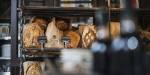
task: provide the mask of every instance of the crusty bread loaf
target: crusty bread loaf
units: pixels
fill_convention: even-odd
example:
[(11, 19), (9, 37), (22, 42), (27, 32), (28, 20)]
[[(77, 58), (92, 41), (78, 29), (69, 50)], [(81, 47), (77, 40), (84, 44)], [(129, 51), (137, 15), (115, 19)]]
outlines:
[(118, 37), (120, 34), (120, 22), (111, 22), (110, 29), (111, 37), (114, 38)]
[(23, 41), (24, 47), (28, 48), (31, 47), (38, 47), (38, 48), (42, 46), (38, 43), (38, 37), (43, 35), (44, 34), (44, 30), (43, 30), (35, 23), (31, 23), (26, 25), (25, 24), (23, 31)]
[[(63, 48), (63, 45), (60, 40), (61, 40), (62, 35), (63, 37), (63, 32), (58, 29), (55, 24), (56, 24), (55, 18), (54, 17), (50, 23), (49, 22), (47, 29), (46, 30), (47, 44), (46, 42), (45, 47), (50, 48), (55, 47), (59, 48)], [(56, 41), (54, 42), (58, 44), (55, 46), (52, 44), (55, 43), (51, 41), (54, 40), (53, 37), (54, 36), (55, 36), (55, 40), (59, 40), (56, 42)]]
[(84, 47), (89, 48), (94, 40), (95, 40), (96, 36), (96, 34), (94, 33), (95, 32), (90, 29), (86, 34), (85, 32), (85, 36), (83, 38), (83, 43)]
[(79, 30), (82, 35), (82, 46), (85, 48), (89, 48), (91, 44), (96, 38), (96, 29), (94, 25), (81, 25), (80, 27), (79, 25)]
[[(24, 71), (24, 75), (42, 75), (43, 67), (42, 69), (43, 63), (42, 62), (38, 62), (28, 61), (23, 63)], [(42, 66), (41, 67), (41, 65), (42, 65)]]
[(77, 32), (69, 31), (66, 35), (70, 38), (70, 42), (71, 48), (77, 48), (78, 45), (80, 40), (80, 36)]
[(28, 75), (42, 75), (42, 70), (39, 64), (37, 63), (33, 63), (35, 64), (30, 65), (27, 70), (26, 73)]

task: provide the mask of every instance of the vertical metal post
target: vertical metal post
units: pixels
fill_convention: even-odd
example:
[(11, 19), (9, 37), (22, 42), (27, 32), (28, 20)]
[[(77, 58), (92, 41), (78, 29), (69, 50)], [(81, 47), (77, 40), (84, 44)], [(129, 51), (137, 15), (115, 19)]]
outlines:
[(11, 33), (11, 75), (19, 75), (19, 69), (18, 64), (19, 66), (18, 52), (18, 32), (17, 17), (17, 0), (11, 0), (11, 27), (10, 31), (11, 29), (10, 35)]
[(92, 0), (92, 5), (93, 7), (97, 7), (97, 2), (96, 4), (97, 0)]

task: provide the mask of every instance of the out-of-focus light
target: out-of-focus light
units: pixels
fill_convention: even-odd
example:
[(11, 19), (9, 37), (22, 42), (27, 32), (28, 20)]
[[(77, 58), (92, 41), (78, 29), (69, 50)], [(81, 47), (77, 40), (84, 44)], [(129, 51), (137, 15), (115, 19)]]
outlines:
[(134, 37), (130, 37), (127, 42), (127, 45), (130, 50), (133, 50), (137, 48), (139, 43), (138, 39), (137, 38), (133, 36)]
[(117, 38), (113, 40), (112, 45), (111, 45), (114, 51), (118, 51), (124, 48), (125, 46), (125, 40), (120, 38)]
[(92, 44), (91, 48), (93, 52), (101, 52), (102, 53), (106, 51), (107, 47), (104, 43), (95, 42), (93, 43)]
[(103, 39), (107, 38), (108, 33), (106, 29), (104, 28), (102, 28), (97, 31), (97, 35), (96, 35), (98, 39)]
[(132, 20), (126, 19), (127, 20), (122, 20), (121, 25), (122, 32), (129, 33), (131, 33), (135, 31), (135, 24)]
[(4, 36), (4, 40), (10, 40), (12, 38), (9, 36), (5, 37)]

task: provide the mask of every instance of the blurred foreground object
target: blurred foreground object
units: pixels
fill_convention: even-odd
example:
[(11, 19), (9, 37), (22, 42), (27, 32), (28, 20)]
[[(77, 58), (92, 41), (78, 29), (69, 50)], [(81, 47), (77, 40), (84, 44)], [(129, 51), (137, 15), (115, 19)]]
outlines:
[(78, 75), (92, 75), (92, 55), (90, 51), (85, 49), (63, 49), (61, 53), (61, 57), (60, 57), (62, 64), (61, 68), (61, 72), (64, 74), (73, 75), (71, 74), (75, 75), (73, 74)]

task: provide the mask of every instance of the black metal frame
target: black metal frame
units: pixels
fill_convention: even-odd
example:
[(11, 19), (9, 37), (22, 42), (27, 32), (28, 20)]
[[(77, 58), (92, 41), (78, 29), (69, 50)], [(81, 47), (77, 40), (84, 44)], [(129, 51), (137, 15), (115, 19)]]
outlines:
[(19, 64), (18, 53), (18, 33), (17, 18), (17, 0), (11, 0), (11, 33), (10, 31), (11, 37), (11, 75), (19, 75), (19, 71), (18, 73), (19, 69), (19, 65), (18, 67)]
[[(18, 0), (11, 0), (11, 32), (10, 30), (11, 38), (11, 75), (18, 75), (22, 74), (20, 70), (20, 65), (22, 60), (20, 60), (20, 57), (18, 55), (18, 43), (19, 45), (18, 36), (18, 21), (21, 16), (20, 17), (19, 12), (23, 11), (22, 12), (22, 16), (40, 15), (47, 16), (75, 16), (73, 17), (78, 16), (93, 16), (94, 18), (95, 14), (94, 16), (95, 12), (99, 9), (93, 8), (69, 8), (65, 9), (61, 8), (35, 8), (29, 7), (31, 8), (27, 7), (28, 8), (24, 7), (20, 7), (22, 6), (19, 4), (23, 4), (19, 2), (22, 2)], [(30, 59), (32, 60), (32, 58), (27, 58), (27, 60), (31, 60)], [(91, 0), (94, 1), (96, 0)], [(50, 14), (53, 13), (55, 14)]]
[(91, 3), (93, 1), (59, 1), (62, 3)]
[(0, 23), (10, 23), (10, 18), (0, 18)]
[[(71, 8), (64, 9), (60, 7), (61, 8), (46, 8), (48, 7), (41, 8), (37, 7), (39, 8), (27, 7), (22, 7), (21, 11), (23, 12), (23, 16), (39, 15), (42, 15), (40, 14), (47, 16), (80, 16), (78, 17), (83, 16), (96, 16), (94, 15), (95, 13), (98, 9), (99, 8)], [(17, 5), (19, 4), (17, 4), (19, 0), (11, 0), (11, 32), (10, 30), (11, 38), (11, 75), (20, 75), (20, 74), (19, 70), (20, 71), (19, 67), (20, 65), (20, 61), (18, 55), (18, 42), (19, 44), (18, 37), (18, 14)], [(122, 12), (122, 10), (118, 9), (116, 10), (110, 9), (111, 15), (112, 20), (115, 20), (113, 19), (114, 17), (116, 21), (116, 15), (118, 20), (120, 17), (120, 12)], [(140, 16), (137, 17), (141, 18), (142, 16), (140, 15), (149, 15), (150, 10), (137, 9), (136, 11)], [(92, 0), (94, 5), (95, 5), (95, 7), (97, 6), (96, 0)], [(29, 59), (30, 61), (30, 58)]]
[(97, 8), (86, 8), (82, 7), (84, 8), (80, 7), (74, 7), (76, 8), (72, 7), (65, 7), (65, 9), (62, 7), (53, 7), (55, 8), (51, 7), (24, 7), (22, 8), (23, 14), (23, 15), (27, 15), (25, 16), (30, 15), (28, 16), (35, 15), (39, 15), (43, 14), (41, 15), (52, 16), (94, 16), (95, 12), (99, 9)]

